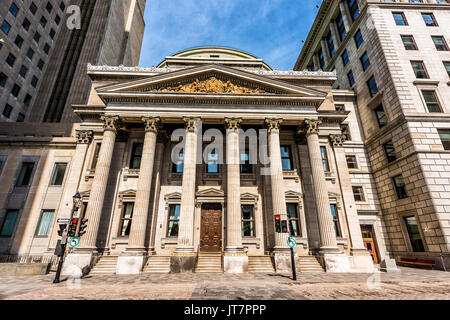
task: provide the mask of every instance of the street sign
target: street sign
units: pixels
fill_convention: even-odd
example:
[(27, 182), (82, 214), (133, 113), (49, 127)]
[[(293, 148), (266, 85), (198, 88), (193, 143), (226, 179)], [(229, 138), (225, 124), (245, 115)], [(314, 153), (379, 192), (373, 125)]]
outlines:
[(70, 222), (70, 219), (59, 219), (58, 218), (57, 223), (61, 224), (65, 224)]
[(69, 246), (73, 248), (79, 247), (78, 246), (80, 242), (80, 238), (74, 237), (75, 238), (71, 238), (71, 240), (69, 242)]
[(296, 246), (296, 242), (295, 238), (291, 237), (290, 236), (287, 240), (287, 243), (290, 248), (295, 248)]

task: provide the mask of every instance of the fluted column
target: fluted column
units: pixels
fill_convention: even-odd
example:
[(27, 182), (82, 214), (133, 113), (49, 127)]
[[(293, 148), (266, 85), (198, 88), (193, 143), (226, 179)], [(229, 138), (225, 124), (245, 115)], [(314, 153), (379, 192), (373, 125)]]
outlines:
[(226, 118), (225, 120), (227, 132), (226, 130), (227, 140), (226, 139), (227, 166), (227, 240), (226, 251), (228, 252), (243, 251), (242, 242), (241, 210), (240, 199), (240, 161), (239, 138), (239, 129), (242, 119), (230, 119)]
[(350, 11), (345, 1), (341, 1), (339, 4), (339, 6), (344, 23), (345, 28), (347, 32), (349, 31), (353, 22), (351, 16)]
[(181, 202), (178, 242), (176, 253), (192, 253), (194, 250), (193, 243), (194, 221), (195, 199), (196, 177), (196, 166), (197, 144), (197, 121), (201, 121), (199, 119), (191, 118), (184, 118), (185, 123), (186, 133), (185, 140), (184, 161)]
[(319, 55), (315, 54), (313, 56), (313, 64), (316, 71), (320, 69), (321, 69), (321, 68), (318, 56)]
[[(282, 123), (282, 119), (266, 119), (266, 124), (268, 129), (269, 139), (270, 165), (271, 182), (273, 215), (280, 215), (281, 220), (287, 220), (287, 214), (284, 184), (284, 179), (282, 167), (281, 157), (280, 134), (280, 128)], [(275, 249), (288, 249), (287, 243), (288, 233), (275, 233)], [(274, 221), (273, 217), (272, 221)]]
[(316, 195), (316, 204), (318, 216), (320, 234), (321, 244), (320, 248), (322, 252), (338, 252), (337, 242), (333, 223), (325, 175), (321, 156), (319, 140), (319, 126), (322, 122), (318, 120), (305, 120), (307, 142), (309, 151), (315, 195)]
[(110, 168), (115, 142), (117, 131), (119, 127), (119, 116), (102, 116), (101, 118), (104, 123), (104, 133), (94, 177), (89, 198), (89, 203), (87, 209), (86, 217), (88, 220), (88, 226), (86, 230), (87, 231), (80, 243), (80, 248), (95, 250), (97, 237), (102, 211)]
[[(321, 42), (320, 40), (322, 51), (324, 56), (325, 66), (325, 70), (328, 67), (330, 59), (331, 59), (327, 41), (325, 39), (321, 39)], [(325, 71), (324, 69), (323, 71)]]
[(140, 169), (139, 174), (138, 184), (136, 192), (136, 198), (133, 215), (129, 239), (128, 248), (127, 250), (145, 250), (145, 242), (147, 222), (149, 212), (150, 196), (152, 180), (156, 146), (157, 135), (160, 124), (160, 117), (144, 117), (143, 120), (145, 124), (145, 135)]

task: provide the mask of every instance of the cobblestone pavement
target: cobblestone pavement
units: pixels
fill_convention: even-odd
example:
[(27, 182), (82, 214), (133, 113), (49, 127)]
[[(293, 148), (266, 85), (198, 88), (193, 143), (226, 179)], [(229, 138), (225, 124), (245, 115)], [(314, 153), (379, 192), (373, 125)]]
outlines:
[(22, 277), (0, 276), (0, 299), (15, 300), (190, 300), (261, 300), (346, 299), (369, 300), (392, 299), (412, 299), (416, 300), (439, 299), (450, 300), (450, 274), (445, 272), (406, 268), (401, 268), (401, 273), (353, 274), (298, 274), (298, 281), (292, 281), (289, 275), (275, 274), (242, 274), (238, 275), (222, 274), (147, 274), (131, 276), (88, 276), (80, 280), (66, 279), (56, 285), (52, 283), (54, 275)]

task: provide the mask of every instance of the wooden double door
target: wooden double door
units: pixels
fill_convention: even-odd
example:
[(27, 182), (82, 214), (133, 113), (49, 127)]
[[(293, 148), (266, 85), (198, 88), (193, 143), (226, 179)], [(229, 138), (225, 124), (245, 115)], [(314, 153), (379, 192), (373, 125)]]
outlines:
[(376, 246), (373, 227), (372, 225), (361, 225), (362, 234), (364, 245), (369, 252), (373, 260), (374, 264), (378, 264), (379, 262), (379, 258)]
[(200, 251), (205, 252), (220, 252), (222, 249), (222, 204), (202, 204), (201, 216), (200, 245)]

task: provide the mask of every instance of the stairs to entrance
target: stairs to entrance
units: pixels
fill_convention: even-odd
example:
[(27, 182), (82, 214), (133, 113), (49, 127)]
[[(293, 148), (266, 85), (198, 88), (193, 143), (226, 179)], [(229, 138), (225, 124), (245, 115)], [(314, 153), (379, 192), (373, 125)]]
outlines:
[(146, 264), (143, 269), (143, 273), (166, 273), (164, 274), (170, 273), (170, 266), (171, 256), (150, 256)]
[(195, 272), (198, 273), (223, 273), (222, 258), (222, 253), (220, 252), (199, 252), (198, 257), (197, 263), (195, 268)]
[(263, 256), (249, 256), (248, 259), (248, 272), (255, 273), (274, 273), (275, 271), (270, 256), (265, 255)]
[(93, 268), (90, 273), (90, 275), (105, 275), (116, 274), (116, 271), (118, 256), (102, 256), (95, 266)]
[(297, 261), (296, 259), (297, 268), (295, 269), (301, 273), (323, 273), (324, 271), (322, 267), (315, 256), (298, 256)]

